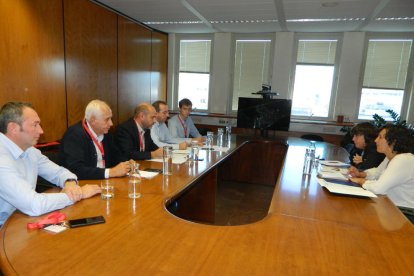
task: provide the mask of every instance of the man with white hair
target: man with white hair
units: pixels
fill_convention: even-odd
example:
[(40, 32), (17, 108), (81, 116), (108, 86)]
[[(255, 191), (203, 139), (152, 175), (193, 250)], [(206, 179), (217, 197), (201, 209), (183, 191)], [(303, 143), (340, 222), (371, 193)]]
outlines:
[(78, 179), (100, 179), (125, 176), (130, 171), (129, 161), (117, 163), (119, 159), (119, 155), (118, 150), (113, 141), (113, 137), (109, 130), (113, 124), (112, 121), (112, 112), (108, 104), (100, 100), (92, 100), (87, 106), (85, 110), (85, 119), (68, 128), (63, 138), (61, 143), (59, 156), (61, 165), (67, 168), (77, 175)]

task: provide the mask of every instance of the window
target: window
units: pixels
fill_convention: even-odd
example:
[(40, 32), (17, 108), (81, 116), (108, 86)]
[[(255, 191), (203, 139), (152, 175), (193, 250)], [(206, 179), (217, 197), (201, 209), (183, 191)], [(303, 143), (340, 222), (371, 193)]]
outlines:
[(180, 40), (179, 43), (179, 66), (178, 89), (178, 97), (177, 102), (183, 98), (187, 98), (191, 100), (193, 104), (193, 109), (200, 110), (207, 110), (208, 108), (209, 85), (210, 79), (210, 62), (211, 40), (203, 40)]
[(381, 116), (385, 119), (393, 119), (385, 111), (389, 109), (401, 114), (405, 87), (406, 85), (407, 73), (410, 57), (412, 44), (412, 40), (372, 39), (368, 41), (368, 47), (366, 59), (364, 76), (361, 94), (360, 104), (359, 108), (358, 119), (368, 120), (372, 120), (372, 115), (377, 114)]
[(338, 41), (330, 39), (324, 40), (299, 40), (298, 45), (297, 58), (295, 70), (295, 76), (293, 88), (292, 107), (292, 115), (296, 116), (319, 117), (325, 118), (329, 116), (330, 112), (330, 106), (332, 95), (332, 87), (334, 87), (335, 60)]
[(236, 39), (235, 42), (234, 71), (232, 101), (232, 110), (235, 111), (238, 109), (238, 97), (255, 97), (251, 94), (262, 89), (262, 84), (270, 84), (270, 79), (269, 68), (271, 59), (272, 39)]

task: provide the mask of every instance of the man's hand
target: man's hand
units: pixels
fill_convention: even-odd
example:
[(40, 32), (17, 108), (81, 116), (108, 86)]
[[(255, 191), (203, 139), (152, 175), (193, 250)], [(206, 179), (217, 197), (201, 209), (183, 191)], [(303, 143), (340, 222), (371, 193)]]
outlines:
[(130, 161), (124, 161), (126, 162), (121, 162), (117, 165), (116, 166), (109, 169), (109, 177), (121, 177), (126, 175), (130, 170)]
[(163, 156), (163, 150), (162, 148), (158, 148), (157, 150), (151, 152), (151, 158), (158, 158)]
[(97, 194), (101, 193), (101, 188), (97, 185), (91, 185), (87, 184), (81, 187), (82, 193), (82, 199), (83, 199), (89, 198)]
[(192, 141), (196, 141), (200, 143), (201, 143), (205, 142), (206, 138), (204, 137), (198, 137), (196, 138), (192, 138)]
[(185, 150), (187, 147), (187, 143), (185, 142), (183, 142), (179, 144), (179, 149), (181, 150)]
[(65, 185), (62, 191), (62, 192), (66, 193), (70, 199), (71, 200), (74, 202), (76, 202), (82, 199), (82, 191), (75, 181), (69, 181), (65, 182)]

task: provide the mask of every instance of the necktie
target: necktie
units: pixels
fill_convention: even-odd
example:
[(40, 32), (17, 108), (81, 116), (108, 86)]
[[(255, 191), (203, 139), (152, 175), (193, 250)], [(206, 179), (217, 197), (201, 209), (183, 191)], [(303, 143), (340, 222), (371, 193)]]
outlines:
[(145, 146), (144, 137), (145, 131), (141, 131), (140, 134), (140, 150), (141, 152), (145, 151)]

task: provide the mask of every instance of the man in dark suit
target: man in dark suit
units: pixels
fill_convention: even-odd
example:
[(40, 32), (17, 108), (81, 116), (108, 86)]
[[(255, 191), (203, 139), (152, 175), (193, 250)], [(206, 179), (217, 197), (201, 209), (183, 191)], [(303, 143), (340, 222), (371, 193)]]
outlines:
[(121, 153), (122, 160), (127, 160), (131, 159), (136, 160), (144, 160), (153, 158), (162, 157), (162, 149), (157, 146), (153, 141), (150, 134), (150, 128), (155, 123), (156, 113), (155, 108), (148, 103), (140, 103), (135, 109), (134, 116), (123, 123), (119, 125), (116, 137), (116, 141)]
[(122, 162), (118, 164), (119, 156), (118, 150), (113, 141), (113, 137), (109, 130), (113, 124), (112, 121), (112, 112), (109, 106), (105, 102), (98, 100), (92, 100), (87, 106), (85, 110), (85, 119), (68, 128), (63, 137), (59, 153), (59, 160), (62, 166), (67, 168), (77, 175), (78, 179), (101, 179), (125, 176), (130, 169), (129, 162)]

